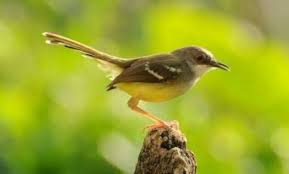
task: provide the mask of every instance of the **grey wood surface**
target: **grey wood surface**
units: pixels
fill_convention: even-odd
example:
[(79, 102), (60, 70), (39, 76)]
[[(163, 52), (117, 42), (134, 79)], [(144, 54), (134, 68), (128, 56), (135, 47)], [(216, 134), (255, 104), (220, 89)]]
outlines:
[(176, 127), (170, 127), (160, 128), (149, 130), (145, 138), (144, 139), (143, 146), (139, 155), (137, 165), (134, 173), (137, 174), (196, 174), (196, 162), (194, 154), (186, 148), (186, 142), (187, 144), (186, 138), (179, 129), (177, 125)]

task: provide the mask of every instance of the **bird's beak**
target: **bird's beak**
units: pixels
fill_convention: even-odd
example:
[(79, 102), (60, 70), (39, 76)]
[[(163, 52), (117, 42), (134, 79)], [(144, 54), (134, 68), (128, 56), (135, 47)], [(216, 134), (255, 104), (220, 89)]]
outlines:
[(230, 71), (230, 68), (226, 65), (220, 62), (214, 60), (210, 62), (210, 65), (213, 67), (219, 68), (225, 70), (226, 71)]

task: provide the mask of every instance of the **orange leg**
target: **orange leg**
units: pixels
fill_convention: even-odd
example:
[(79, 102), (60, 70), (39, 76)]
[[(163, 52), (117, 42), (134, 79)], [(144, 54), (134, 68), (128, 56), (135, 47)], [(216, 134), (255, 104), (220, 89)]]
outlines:
[(169, 126), (166, 122), (151, 114), (145, 111), (138, 107), (139, 99), (132, 97), (128, 102), (128, 106), (134, 111), (141, 114), (146, 117), (155, 122), (155, 124), (151, 126), (147, 127), (150, 129), (152, 129), (156, 128)]

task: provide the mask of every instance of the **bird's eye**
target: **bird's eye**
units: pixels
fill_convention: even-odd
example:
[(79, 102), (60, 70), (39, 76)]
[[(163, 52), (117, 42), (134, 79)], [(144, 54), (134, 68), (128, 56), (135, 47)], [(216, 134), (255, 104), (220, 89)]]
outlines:
[(203, 55), (199, 55), (197, 58), (197, 61), (201, 61), (205, 58), (204, 57)]

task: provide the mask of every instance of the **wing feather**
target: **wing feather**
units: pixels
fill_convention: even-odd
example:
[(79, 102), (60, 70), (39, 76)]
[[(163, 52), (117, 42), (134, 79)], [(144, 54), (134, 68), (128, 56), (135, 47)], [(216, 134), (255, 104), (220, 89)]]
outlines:
[(161, 55), (156, 55), (152, 57), (138, 59), (127, 68), (108, 85), (108, 89), (114, 88), (114, 85), (118, 83), (129, 82), (138, 82), (157, 83), (174, 80), (178, 78), (178, 77), (182, 75), (182, 67), (183, 65), (181, 60), (177, 58), (170, 54), (159, 54)]

